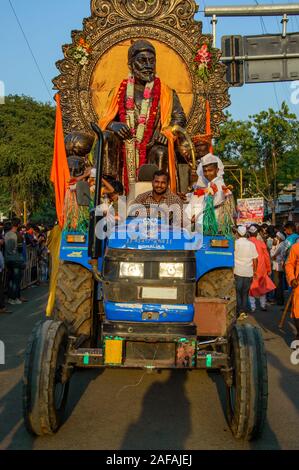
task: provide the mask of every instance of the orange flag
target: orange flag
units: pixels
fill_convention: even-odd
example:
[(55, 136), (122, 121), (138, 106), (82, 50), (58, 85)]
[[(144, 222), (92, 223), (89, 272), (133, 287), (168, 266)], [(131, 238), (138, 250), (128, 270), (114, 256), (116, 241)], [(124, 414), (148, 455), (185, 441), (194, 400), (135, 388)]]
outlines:
[(59, 94), (55, 94), (55, 99), (57, 104), (56, 115), (55, 137), (54, 142), (54, 150), (53, 161), (50, 180), (54, 185), (55, 190), (56, 206), (57, 217), (61, 228), (64, 226), (64, 201), (67, 188), (67, 184), (70, 179), (70, 173), (68, 165), (66, 152), (65, 148), (63, 127), (62, 114)]
[(207, 98), (206, 103), (206, 135), (207, 135), (211, 136), (210, 151), (210, 153), (214, 154), (213, 153), (212, 137), (211, 120), (211, 109), (209, 100)]

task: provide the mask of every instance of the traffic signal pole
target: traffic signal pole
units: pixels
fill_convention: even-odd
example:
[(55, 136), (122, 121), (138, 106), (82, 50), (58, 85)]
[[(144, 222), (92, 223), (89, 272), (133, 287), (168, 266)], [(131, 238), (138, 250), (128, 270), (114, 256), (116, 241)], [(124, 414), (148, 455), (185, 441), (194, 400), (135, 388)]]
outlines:
[(299, 3), (295, 3), (293, 4), (280, 4), (276, 5), (272, 4), (262, 5), (254, 5), (232, 6), (220, 6), (206, 7), (204, 11), (206, 17), (212, 17), (215, 15), (219, 17), (230, 17), (253, 16), (283, 16), (284, 14), (289, 15), (299, 15)]
[(222, 41), (222, 55), (221, 60), (227, 67), (226, 78), (230, 86), (242, 86), (251, 83), (261, 83), (285, 81), (293, 81), (299, 79), (299, 33), (287, 34), (287, 24), (289, 20), (288, 16), (295, 15), (299, 15), (299, 3), (294, 4), (225, 6), (220, 6), (206, 7), (204, 11), (206, 17), (212, 17), (213, 35), (213, 43), (215, 48), (218, 17), (280, 16), (282, 17), (282, 28), (281, 35), (237, 36), (223, 36)]
[(207, 7), (204, 9), (205, 17), (212, 17), (213, 34), (214, 46), (216, 43), (216, 33), (217, 17), (231, 17), (266, 16), (283, 16), (282, 22), (283, 26), (282, 37), (286, 37), (287, 31), (288, 16), (297, 15), (299, 14), (299, 3), (295, 3), (297, 4), (259, 5), (228, 6), (219, 6)]
[(223, 62), (240, 61), (245, 61), (243, 60), (250, 61), (256, 60), (277, 59), (284, 59), (299, 58), (299, 52), (297, 53), (292, 53), (265, 55), (261, 55), (251, 56), (245, 55), (241, 56), (221, 57), (221, 61)]

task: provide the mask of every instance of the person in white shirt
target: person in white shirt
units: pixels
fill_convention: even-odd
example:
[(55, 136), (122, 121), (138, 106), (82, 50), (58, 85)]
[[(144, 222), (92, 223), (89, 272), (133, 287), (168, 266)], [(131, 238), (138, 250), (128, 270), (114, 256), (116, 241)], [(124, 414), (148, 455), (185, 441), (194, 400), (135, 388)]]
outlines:
[(287, 248), (285, 241), (285, 236), (281, 232), (277, 232), (276, 238), (274, 238), (272, 247), (270, 251), (271, 261), (272, 259), (273, 273), (273, 281), (276, 286), (275, 294), (275, 298), (277, 305), (282, 306), (284, 305), (284, 280), (283, 282), (284, 276), (284, 266)]
[(247, 319), (249, 290), (257, 268), (257, 262), (258, 254), (255, 245), (247, 239), (247, 230), (245, 226), (239, 226), (237, 232), (238, 239), (236, 240), (235, 247), (235, 265), (234, 272), (236, 284), (237, 298), (237, 316), (239, 320)]
[(216, 218), (219, 222), (220, 209), (224, 204), (227, 197), (232, 195), (231, 191), (226, 187), (223, 179), (224, 173), (224, 166), (221, 160), (216, 156), (210, 153), (201, 159), (197, 172), (198, 178), (196, 185), (194, 187), (194, 193), (189, 196), (189, 203), (185, 211), (188, 219), (190, 220), (195, 219), (198, 226), (201, 226), (203, 222), (203, 218), (206, 205), (206, 198), (208, 195), (212, 195), (214, 204)]

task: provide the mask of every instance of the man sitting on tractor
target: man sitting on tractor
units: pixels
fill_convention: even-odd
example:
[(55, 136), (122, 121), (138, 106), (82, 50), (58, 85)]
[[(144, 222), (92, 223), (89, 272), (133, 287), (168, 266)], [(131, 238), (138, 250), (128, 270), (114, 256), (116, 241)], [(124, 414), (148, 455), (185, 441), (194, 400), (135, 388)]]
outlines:
[[(183, 203), (180, 197), (173, 193), (169, 188), (169, 176), (164, 170), (159, 170), (154, 173), (152, 182), (153, 190), (142, 194), (137, 197), (131, 207), (131, 212), (136, 210), (135, 216), (144, 217), (157, 216), (160, 208), (161, 208), (162, 213), (170, 209), (173, 214), (172, 221), (173, 225), (178, 226), (182, 226), (183, 220)], [(139, 206), (143, 206), (142, 210)]]

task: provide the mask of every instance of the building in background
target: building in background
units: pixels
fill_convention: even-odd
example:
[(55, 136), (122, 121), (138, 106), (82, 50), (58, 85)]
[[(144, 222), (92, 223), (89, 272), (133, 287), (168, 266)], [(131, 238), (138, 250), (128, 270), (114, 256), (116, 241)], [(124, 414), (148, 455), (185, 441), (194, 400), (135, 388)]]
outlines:
[[(282, 188), (278, 197), (275, 210), (276, 214), (276, 223), (282, 225), (289, 221), (293, 221), (299, 224), (299, 179)], [(268, 205), (267, 207), (266, 214), (266, 219), (271, 219), (272, 212)]]

